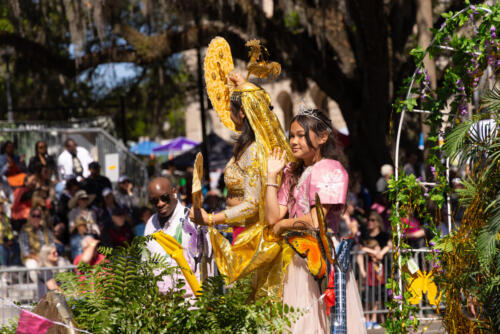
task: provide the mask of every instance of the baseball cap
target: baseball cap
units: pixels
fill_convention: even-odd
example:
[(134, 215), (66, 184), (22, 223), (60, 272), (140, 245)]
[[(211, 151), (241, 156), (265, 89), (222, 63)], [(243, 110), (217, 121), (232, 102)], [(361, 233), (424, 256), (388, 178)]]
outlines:
[(128, 211), (124, 208), (117, 206), (112, 211), (112, 216), (123, 216), (128, 214)]
[(112, 189), (108, 187), (107, 187), (103, 189), (102, 192), (102, 197), (106, 197), (109, 194), (113, 193)]
[(98, 162), (94, 161), (95, 162), (91, 162), (88, 166), (89, 169), (93, 169), (95, 170), (100, 169), (100, 164)]
[(127, 182), (125, 181), (130, 181), (129, 177), (127, 175), (123, 175), (119, 177), (118, 182), (118, 183)]

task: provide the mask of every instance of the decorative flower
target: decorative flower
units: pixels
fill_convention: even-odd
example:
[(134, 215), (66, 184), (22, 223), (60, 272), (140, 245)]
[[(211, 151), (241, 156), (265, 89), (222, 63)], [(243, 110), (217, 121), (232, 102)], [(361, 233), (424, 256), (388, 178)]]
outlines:
[(432, 164), (430, 167), (430, 170), (434, 176), (437, 176), (436, 169)]

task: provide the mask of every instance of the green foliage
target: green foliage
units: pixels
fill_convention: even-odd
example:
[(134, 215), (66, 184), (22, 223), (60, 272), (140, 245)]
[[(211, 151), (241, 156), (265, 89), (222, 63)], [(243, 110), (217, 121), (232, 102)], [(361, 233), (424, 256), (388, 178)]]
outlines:
[(11, 319), (10, 318), (7, 324), (5, 324), (1, 327), (0, 328), (0, 334), (15, 334), (17, 330), (17, 327), (18, 317)]
[[(480, 328), (494, 328), (500, 332), (498, 309), (500, 305), (500, 266), (499, 242), (500, 234), (499, 191), (500, 144), (498, 134), (499, 125), (500, 89), (487, 90), (480, 79), (489, 64), (494, 73), (490, 80), (498, 78), (498, 52), (500, 40), (494, 32), (499, 30), (500, 6), (467, 6), (463, 11), (444, 13), (445, 23), (438, 29), (432, 29), (434, 39), (425, 51), (420, 46), (411, 51), (417, 68), (412, 76), (404, 80), (403, 85), (399, 90), (401, 96), (393, 106), (397, 112), (411, 111), (417, 108), (430, 111), (425, 118), (430, 130), (428, 137), (430, 148), (427, 164), (434, 170), (431, 179), (437, 186), (427, 190), (414, 176), (401, 175), (399, 179), (389, 182), (390, 197), (394, 204), (391, 211), (391, 222), (393, 231), (403, 231), (407, 227), (402, 218), (413, 215), (424, 221), (431, 233), (431, 238), (436, 250), (426, 256), (441, 268), (434, 276), (440, 287), (450, 287), (454, 291), (467, 291), (478, 301), (481, 308), (481, 319), (474, 320)], [(467, 240), (456, 240), (454, 231), (443, 239), (435, 226), (441, 223), (441, 215), (428, 212), (429, 207), (441, 208), (452, 191), (445, 176), (445, 167), (443, 163), (446, 157), (462, 166), (466, 164), (472, 173), (462, 181), (463, 188), (457, 191), (462, 206), (477, 213), (477, 220), (485, 220), (488, 224), (465, 234)], [(402, 273), (403, 292), (399, 288), (399, 278), (396, 271), (393, 279), (388, 281), (387, 286), (397, 298), (387, 303), (391, 313), (385, 324), (386, 331), (392, 333), (407, 333), (417, 328), (416, 315), (417, 307), (407, 305), (408, 292), (404, 290), (408, 274)], [(436, 89), (430, 87), (423, 61), (426, 55), (436, 58), (444, 52), (450, 57), (449, 65), (444, 70)], [(394, 261), (400, 260), (404, 267), (411, 253), (405, 249), (409, 247), (404, 238), (394, 233), (395, 256)], [(483, 97), (481, 107), (471, 119), (467, 119), (467, 105), (476, 91)], [(496, 124), (496, 132), (480, 133), (478, 123), (486, 119), (493, 119)], [(438, 273), (457, 272), (457, 264), (451, 260), (455, 257), (468, 258), (467, 265), (459, 274), (449, 276)], [(467, 24), (471, 29), (457, 30)], [(444, 118), (442, 110), (446, 110), (450, 113)]]
[(483, 107), (484, 107), (488, 109), (492, 112), (494, 112), (498, 113), (500, 110), (500, 89), (499, 89), (495, 87), (494, 86), (492, 90), (487, 90), (483, 96), (482, 95), (482, 99)]
[(300, 24), (300, 16), (298, 12), (294, 10), (290, 10), (285, 14), (284, 19), (284, 23), (286, 28), (295, 34), (301, 32), (302, 28)]
[(62, 287), (79, 328), (85, 329), (95, 333), (268, 333), (284, 331), (301, 313), (296, 310), (291, 309), (270, 297), (249, 303), (251, 292), (250, 278), (238, 281), (231, 287), (225, 287), (223, 278), (219, 276), (207, 279), (203, 284), (203, 294), (197, 298), (185, 298), (186, 292), (183, 281), (178, 281), (176, 287), (165, 292), (159, 292), (158, 284), (163, 278), (176, 272), (174, 268), (167, 267), (165, 259), (158, 256), (144, 257), (146, 237), (136, 237), (130, 246), (115, 250), (99, 249), (108, 253), (106, 262), (95, 266), (80, 265), (78, 270), (85, 278), (75, 273), (60, 273), (56, 278), (62, 282)]

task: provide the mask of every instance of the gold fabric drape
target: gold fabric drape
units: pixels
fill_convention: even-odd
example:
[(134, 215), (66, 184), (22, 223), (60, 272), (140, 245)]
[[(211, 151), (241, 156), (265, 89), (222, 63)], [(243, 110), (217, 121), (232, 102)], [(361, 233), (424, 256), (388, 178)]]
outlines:
[(232, 283), (254, 271), (254, 289), (256, 298), (266, 295), (272, 295), (281, 298), (281, 289), (283, 278), (283, 265), (289, 263), (292, 254), (287, 247), (284, 253), (280, 242), (269, 241), (264, 238), (264, 230), (267, 225), (265, 218), (265, 198), (267, 175), (267, 156), (276, 146), (285, 150), (287, 161), (291, 161), (293, 156), (284, 133), (276, 116), (270, 109), (270, 98), (267, 92), (256, 86), (246, 89), (240, 90), (243, 108), (246, 116), (255, 134), (255, 145), (250, 168), (252, 182), (260, 182), (260, 194), (257, 202), (258, 210), (256, 218), (251, 220), (247, 219), (245, 229), (237, 237), (232, 246), (214, 227), (209, 229), (210, 236), (214, 253), (214, 257), (220, 272), (227, 277), (228, 283)]

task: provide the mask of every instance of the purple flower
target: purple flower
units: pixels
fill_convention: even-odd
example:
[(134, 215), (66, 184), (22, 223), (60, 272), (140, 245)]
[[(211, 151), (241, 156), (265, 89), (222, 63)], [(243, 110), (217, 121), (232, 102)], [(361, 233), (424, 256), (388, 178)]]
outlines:
[(422, 69), (420, 68), (418, 68), (417, 73), (417, 74), (421, 75), (419, 74), (422, 74)]
[(431, 241), (429, 243), (431, 246), (435, 246), (437, 244), (433, 241)]
[(460, 78), (456, 80), (456, 85), (459, 86), (462, 84), (462, 80)]
[(418, 176), (416, 180), (420, 182), (424, 181), (423, 180), (423, 178), (424, 177), (420, 176), (419, 177)]
[(428, 197), (429, 195), (428, 191), (427, 193), (426, 191), (423, 195), (424, 197)]
[(497, 38), (496, 37), (496, 30), (495, 26), (491, 26), (490, 31), (492, 40), (493, 39)]
[(446, 22), (443, 22), (440, 27), (440, 29), (444, 28), (446, 24)]
[(410, 322), (411, 321), (415, 320), (414, 319), (414, 318), (411, 314), (409, 317)]
[(430, 167), (431, 172), (435, 175), (436, 175), (436, 169), (432, 164)]
[(389, 289), (385, 292), (387, 292), (388, 296), (391, 296), (393, 293), (392, 289)]
[(398, 300), (403, 300), (403, 296), (401, 295), (397, 295), (393, 297), (393, 299)]
[(468, 109), (466, 104), (461, 104), (459, 107), (459, 111), (461, 115), (466, 115), (468, 113)]

